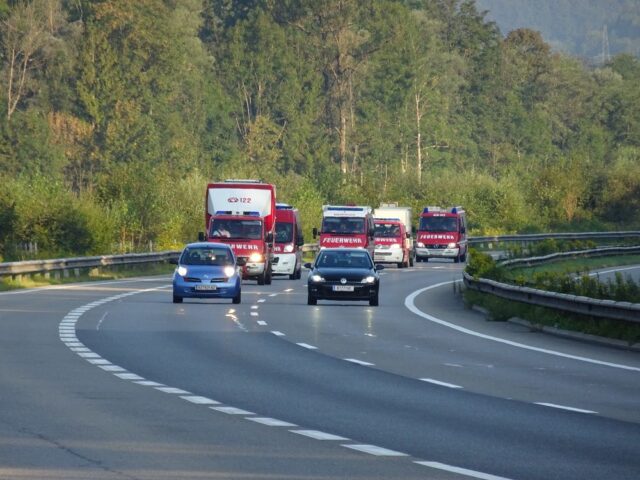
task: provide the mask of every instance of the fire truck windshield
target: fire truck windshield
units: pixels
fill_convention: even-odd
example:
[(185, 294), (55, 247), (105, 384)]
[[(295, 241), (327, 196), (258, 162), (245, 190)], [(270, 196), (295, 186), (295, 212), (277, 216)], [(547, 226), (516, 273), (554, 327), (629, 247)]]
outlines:
[(364, 222), (364, 218), (358, 217), (325, 217), (323, 220), (322, 229), (322, 233), (352, 234), (361, 234), (365, 233)]
[(396, 224), (387, 224), (375, 223), (375, 230), (374, 237), (379, 238), (394, 238), (400, 236), (400, 227)]
[(216, 238), (242, 239), (259, 240), (262, 238), (261, 231), (262, 233), (261, 220), (247, 220), (225, 219), (214, 219), (211, 223), (211, 237)]
[(422, 217), (420, 220), (419, 231), (437, 232), (454, 232), (458, 230), (457, 218), (453, 217), (437, 217), (431, 216), (429, 217)]
[(282, 223), (276, 222), (275, 228), (276, 230), (276, 237), (275, 241), (278, 243), (288, 243), (292, 242), (293, 232), (293, 223)]

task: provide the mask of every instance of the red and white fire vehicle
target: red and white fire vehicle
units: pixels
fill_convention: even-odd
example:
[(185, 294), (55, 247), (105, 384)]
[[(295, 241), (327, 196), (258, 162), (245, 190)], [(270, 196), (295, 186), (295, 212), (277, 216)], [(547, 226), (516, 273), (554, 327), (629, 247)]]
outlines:
[(275, 186), (256, 180), (227, 180), (223, 182), (208, 184), (205, 197), (205, 216), (206, 234), (202, 232), (199, 236), (201, 240), (229, 244), (237, 257), (246, 261), (242, 271), (244, 279), (256, 279), (259, 285), (270, 284), (272, 277), (273, 245), (275, 229), (276, 195)]
[(276, 210), (275, 241), (274, 247), (273, 270), (273, 275), (289, 275), (289, 279), (297, 279), (301, 278), (302, 261), (302, 252), (300, 247), (304, 244), (301, 222), (298, 210), (290, 205), (281, 203), (276, 203)]
[(374, 210), (375, 234), (375, 246), (374, 259), (376, 263), (395, 263), (398, 268), (403, 268), (413, 266), (415, 253), (411, 231), (412, 211), (410, 207), (400, 207), (395, 204), (380, 204), (382, 205)]
[(313, 229), (314, 239), (320, 234), (319, 245), (321, 249), (326, 248), (346, 247), (355, 248), (363, 248), (368, 250), (372, 257), (374, 253), (374, 237), (375, 227), (371, 207), (367, 206), (345, 206), (323, 205), (323, 213), (322, 226), (319, 233), (316, 228)]
[(457, 263), (466, 260), (468, 246), (466, 232), (467, 227), (465, 210), (458, 206), (447, 210), (437, 207), (426, 207), (421, 214), (416, 239), (416, 261), (426, 261), (430, 258), (451, 258)]

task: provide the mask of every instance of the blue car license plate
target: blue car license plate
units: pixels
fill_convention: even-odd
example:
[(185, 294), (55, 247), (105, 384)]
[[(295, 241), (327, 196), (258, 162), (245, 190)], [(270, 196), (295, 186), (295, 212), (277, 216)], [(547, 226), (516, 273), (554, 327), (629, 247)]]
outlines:
[(215, 285), (197, 285), (195, 288), (195, 290), (200, 291), (213, 291), (217, 290), (217, 286)]

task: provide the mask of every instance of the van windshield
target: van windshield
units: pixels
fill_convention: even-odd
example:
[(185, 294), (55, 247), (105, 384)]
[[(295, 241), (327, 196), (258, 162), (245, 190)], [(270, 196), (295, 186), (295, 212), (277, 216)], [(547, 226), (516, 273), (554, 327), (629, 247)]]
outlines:
[(322, 227), (322, 233), (354, 234), (361, 234), (365, 233), (364, 224), (364, 218), (338, 217), (324, 217)]
[(400, 236), (400, 229), (399, 225), (395, 224), (389, 224), (375, 223), (375, 231), (374, 238), (394, 238)]
[(275, 241), (278, 243), (288, 243), (292, 242), (293, 232), (293, 223), (280, 223), (276, 222), (275, 228), (276, 232), (276, 237)]
[(437, 232), (454, 232), (458, 231), (458, 225), (456, 217), (422, 217), (420, 220), (419, 231)]

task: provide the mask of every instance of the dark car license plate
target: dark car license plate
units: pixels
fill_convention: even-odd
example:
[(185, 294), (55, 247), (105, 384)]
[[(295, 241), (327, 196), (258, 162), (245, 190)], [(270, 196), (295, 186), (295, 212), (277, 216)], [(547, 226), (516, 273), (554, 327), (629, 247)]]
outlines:
[(340, 292), (353, 292), (354, 290), (354, 286), (350, 285), (334, 285), (333, 287), (333, 291)]

